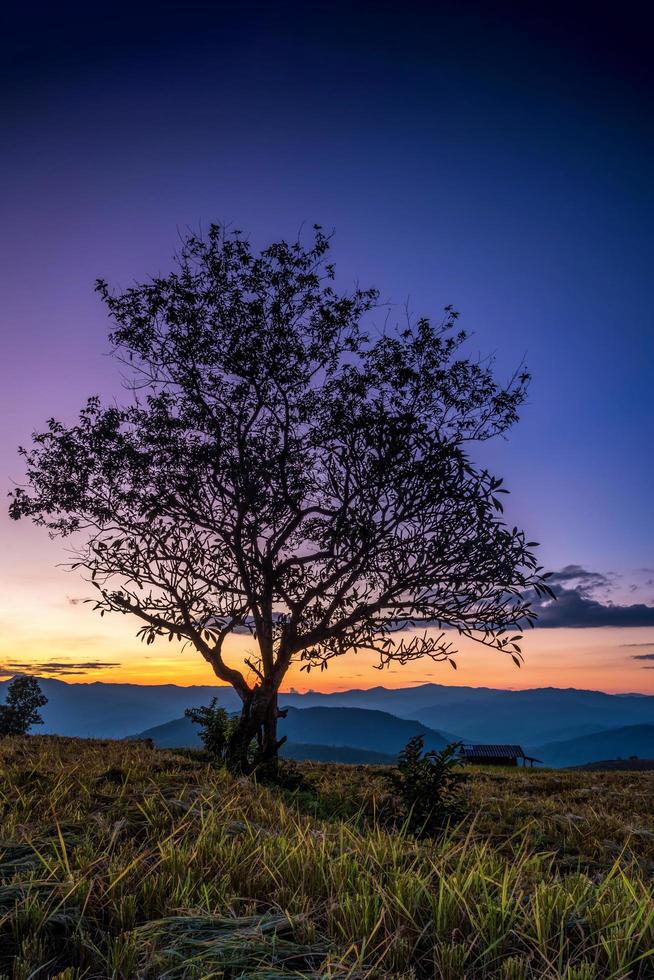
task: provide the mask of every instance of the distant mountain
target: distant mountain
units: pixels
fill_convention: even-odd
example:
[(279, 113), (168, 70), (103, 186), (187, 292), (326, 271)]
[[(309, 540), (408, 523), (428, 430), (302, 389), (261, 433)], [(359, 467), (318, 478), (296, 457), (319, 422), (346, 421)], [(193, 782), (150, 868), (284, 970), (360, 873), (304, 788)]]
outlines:
[[(520, 691), (426, 684), (397, 689), (377, 688), (337, 692), (332, 694), (281, 692), (281, 705), (300, 709), (341, 708), (380, 711), (442, 733), (447, 741), (455, 740), (455, 732), (466, 741), (519, 743), (533, 746), (580, 737), (597, 732), (636, 724), (654, 725), (654, 697), (643, 695), (612, 695), (595, 691), (549, 688)], [(90, 683), (66, 683), (57, 679), (38, 679), (49, 701), (43, 712), (45, 726), (40, 731), (69, 735), (119, 738), (160, 725), (182, 716), (186, 708), (209, 704), (214, 696), (229, 711), (237, 711), (241, 703), (234, 691), (226, 686), (193, 686)], [(290, 736), (293, 740), (313, 744), (327, 744), (322, 731), (319, 738)], [(7, 682), (0, 682), (0, 701), (4, 700)], [(386, 749), (374, 743), (372, 749), (386, 753)]]
[(129, 736), (130, 739), (151, 739), (158, 748), (201, 748), (202, 744), (199, 734), (199, 727), (186, 717), (181, 717), (145, 730), (137, 734)]
[[(36, 730), (41, 733), (83, 737), (124, 738), (135, 731), (161, 724), (183, 713), (186, 708), (209, 704), (214, 696), (228, 710), (237, 710), (240, 701), (234, 691), (228, 687), (160, 685), (85, 683), (67, 683), (53, 678), (38, 678), (39, 684), (49, 701), (41, 711), (45, 723)], [(9, 681), (0, 682), (0, 702), (4, 700)]]
[[(301, 709), (289, 707), (287, 718), (280, 719), (279, 726), (280, 735), (286, 735), (289, 743), (316, 745), (364, 750), (388, 756), (395, 756), (414, 735), (423, 735), (426, 749), (441, 749), (450, 741), (440, 733), (432, 730), (418, 722), (402, 719), (384, 712), (353, 708), (327, 708), (321, 707)], [(201, 745), (197, 726), (185, 717), (142, 731), (138, 737), (151, 738), (158, 747), (192, 747)]]
[(380, 687), (327, 694), (283, 695), (281, 701), (298, 706), (345, 706), (381, 710), (404, 718), (416, 720), (443, 733), (456, 732), (468, 742), (518, 742), (536, 744), (582, 736), (596, 732), (635, 723), (654, 724), (654, 697), (646, 695), (613, 695), (602, 692), (576, 689), (543, 688), (521, 691), (426, 684), (409, 688), (391, 689)]
[(654, 725), (629, 725), (573, 739), (554, 742), (524, 750), (529, 754), (541, 759), (546, 765), (557, 767), (581, 766), (585, 764), (609, 760), (618, 760), (618, 756), (627, 761), (630, 756), (638, 756), (644, 759), (654, 758)]
[(357, 707), (372, 710), (381, 710), (403, 717), (413, 717), (420, 709), (437, 707), (441, 705), (454, 705), (464, 702), (487, 699), (507, 692), (488, 688), (481, 688), (450, 686), (429, 683), (405, 688), (386, 688), (382, 686), (366, 689), (355, 689), (326, 694), (317, 692), (282, 694), (282, 698), (285, 702), (301, 708), (323, 706)]
[(467, 740), (482, 742), (515, 742), (535, 744), (578, 737), (631, 724), (654, 724), (654, 697), (646, 696), (611, 695), (602, 692), (571, 689), (547, 688), (521, 691), (496, 691), (475, 694), (474, 698), (458, 700), (449, 704), (442, 697), (440, 703), (413, 711), (412, 717), (431, 727), (441, 730), (453, 728), (462, 733)]
[(289, 707), (287, 719), (280, 719), (279, 728), (282, 735), (286, 735), (289, 741), (338, 746), (349, 746), (393, 754), (399, 752), (413, 735), (423, 735), (426, 749), (440, 749), (448, 745), (448, 739), (438, 731), (434, 731), (419, 722), (402, 719), (386, 712), (354, 708), (335, 707), (295, 708)]

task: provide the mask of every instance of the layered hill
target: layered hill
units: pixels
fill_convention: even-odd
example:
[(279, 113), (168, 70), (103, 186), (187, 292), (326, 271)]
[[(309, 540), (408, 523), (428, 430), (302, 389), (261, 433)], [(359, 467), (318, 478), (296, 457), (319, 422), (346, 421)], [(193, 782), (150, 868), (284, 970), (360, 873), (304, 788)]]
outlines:
[[(654, 697), (638, 695), (613, 695), (595, 691), (549, 688), (520, 691), (427, 684), (393, 690), (382, 687), (331, 693), (282, 692), (280, 704), (294, 709), (329, 710), (364, 710), (370, 712), (372, 726), (375, 711), (441, 733), (447, 742), (459, 737), (467, 741), (520, 743), (525, 747), (542, 747), (551, 743), (578, 739), (603, 731), (632, 726), (654, 726)], [(67, 683), (58, 679), (38, 678), (48, 702), (42, 713), (45, 724), (39, 731), (70, 736), (122, 738), (180, 719), (186, 708), (209, 704), (215, 696), (221, 706), (230, 712), (239, 710), (240, 702), (233, 689), (223, 686), (194, 686), (93, 683)], [(322, 716), (314, 716), (315, 732), (287, 733), (290, 741), (308, 744), (335, 744), (330, 733), (339, 728), (341, 715)], [(397, 749), (387, 750), (368, 732), (365, 744), (358, 747), (386, 753)], [(645, 743), (637, 745), (630, 754), (646, 755)], [(7, 688), (8, 681), (0, 682), (0, 703)]]
[[(41, 712), (45, 724), (38, 729), (40, 733), (79, 737), (122, 738), (142, 728), (158, 725), (182, 714), (187, 707), (197, 707), (210, 703), (215, 696), (227, 710), (237, 710), (239, 701), (234, 691), (228, 687), (200, 686), (183, 687), (172, 684), (153, 685), (93, 683), (68, 683), (52, 678), (37, 678), (48, 702)], [(4, 700), (9, 681), (2, 681), (0, 685), (0, 702)]]
[(614, 761), (629, 760), (632, 755), (648, 760), (654, 758), (654, 725), (631, 725), (594, 733), (590, 735), (567, 740), (557, 741), (530, 749), (529, 753), (540, 759), (547, 765), (557, 767), (579, 766), (584, 764), (610, 760)]
[[(426, 749), (442, 749), (450, 739), (418, 722), (399, 718), (386, 712), (353, 708), (327, 708), (321, 707), (300, 709), (289, 707), (287, 717), (279, 720), (279, 733), (286, 736), (289, 744), (285, 754), (291, 755), (290, 745), (319, 746), (348, 750), (351, 754), (363, 749), (365, 753), (373, 753), (378, 757), (373, 761), (387, 761), (398, 753), (414, 735), (423, 735)], [(155, 745), (162, 748), (196, 747), (201, 745), (198, 726), (185, 717), (140, 732), (138, 737), (152, 739)], [(322, 761), (345, 761), (342, 757), (343, 753), (334, 752), (329, 760), (324, 756)], [(346, 761), (368, 761), (360, 755), (353, 756)], [(295, 754), (294, 758), (309, 758), (309, 756)]]
[(410, 716), (431, 727), (460, 731), (467, 740), (481, 742), (519, 742), (534, 745), (586, 736), (604, 730), (637, 724), (654, 724), (654, 697), (638, 695), (613, 695), (602, 692), (573, 689), (544, 688), (520, 691), (477, 691), (473, 695), (461, 688), (459, 698), (443, 696), (431, 706), (416, 709)]

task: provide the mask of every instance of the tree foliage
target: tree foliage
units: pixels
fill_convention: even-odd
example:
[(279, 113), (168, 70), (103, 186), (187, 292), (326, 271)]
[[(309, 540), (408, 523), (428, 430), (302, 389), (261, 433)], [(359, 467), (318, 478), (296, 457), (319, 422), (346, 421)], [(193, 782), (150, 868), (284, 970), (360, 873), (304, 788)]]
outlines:
[(44, 724), (38, 709), (44, 706), (48, 700), (42, 692), (36, 678), (29, 676), (17, 676), (10, 682), (5, 702), (0, 708), (0, 735), (26, 735), (32, 726)]
[[(520, 660), (519, 631), (535, 618), (526, 595), (549, 591), (524, 533), (502, 521), (502, 481), (476, 465), (468, 452), (474, 444), (505, 434), (517, 418), (529, 378), (522, 370), (504, 385), (495, 380), (492, 361), (467, 356), (452, 308), (436, 323), (424, 317), (392, 329), (377, 330), (370, 321), (379, 299), (375, 289), (337, 290), (328, 239), (318, 227), (312, 244), (277, 242), (256, 255), (242, 236), (212, 225), (206, 237), (188, 236), (172, 273), (115, 293), (101, 280), (96, 286), (113, 322), (112, 348), (129, 373), (132, 395), (123, 406), (90, 398), (73, 427), (51, 419), (25, 454), (28, 484), (13, 493), (11, 516), (28, 516), (54, 534), (81, 538), (77, 564), (91, 574), (99, 611), (133, 615), (141, 621), (140, 635), (148, 644), (162, 636), (191, 644), (243, 700), (242, 722), (231, 740), (232, 754), (243, 759), (253, 736), (265, 756), (276, 754), (277, 693), (292, 661), (308, 672), (351, 650), (373, 652), (380, 667), (426, 658), (454, 663), (453, 637), (460, 633)], [(242, 665), (228, 657), (224, 642), (234, 632), (249, 633), (257, 651)]]

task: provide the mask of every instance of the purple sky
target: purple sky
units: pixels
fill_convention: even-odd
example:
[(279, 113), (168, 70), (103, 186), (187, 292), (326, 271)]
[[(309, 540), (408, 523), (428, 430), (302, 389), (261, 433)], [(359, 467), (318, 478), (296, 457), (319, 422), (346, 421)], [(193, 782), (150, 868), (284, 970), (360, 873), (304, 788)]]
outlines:
[[(119, 394), (118, 370), (106, 355), (106, 320), (92, 287), (96, 275), (122, 286), (169, 268), (179, 229), (215, 220), (232, 221), (260, 245), (317, 221), (336, 231), (334, 249), (340, 281), (374, 284), (399, 307), (436, 315), (447, 302), (459, 309), (481, 352), (496, 351), (501, 369), (508, 371), (525, 355), (534, 377), (529, 406), (509, 442), (489, 449), (488, 461), (513, 490), (509, 514), (542, 544), (542, 561), (556, 570), (572, 563), (607, 576), (601, 602), (654, 604), (654, 454), (652, 273), (652, 69), (645, 39), (649, 25), (621, 5), (622, 19), (600, 5), (548, 7), (547, 19), (521, 5), (442, 4), (429, 14), (418, 4), (188, 7), (116, 5), (100, 14), (68, 4), (65, 13), (38, 7), (9, 15), (2, 32), (0, 196), (1, 472), (5, 488), (22, 475), (15, 448), (51, 414), (70, 421), (88, 393)], [(4, 583), (52, 581), (59, 551), (43, 533), (0, 516)]]

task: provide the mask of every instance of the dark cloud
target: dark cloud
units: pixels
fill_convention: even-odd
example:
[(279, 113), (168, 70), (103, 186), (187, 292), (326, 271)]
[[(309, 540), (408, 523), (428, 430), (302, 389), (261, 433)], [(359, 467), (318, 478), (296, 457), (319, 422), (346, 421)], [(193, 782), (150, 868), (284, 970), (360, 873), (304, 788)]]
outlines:
[(588, 570), (577, 564), (568, 564), (550, 576), (551, 580), (558, 582), (582, 579), (607, 581), (607, 576), (598, 572)]
[(654, 653), (647, 653), (649, 654), (632, 655), (632, 659), (640, 661), (645, 660), (654, 660)]
[(629, 643), (619, 645), (623, 648), (631, 648), (650, 647), (654, 647), (654, 640), (649, 642)]
[(90, 661), (82, 662), (58, 662), (54, 661), (29, 663), (11, 660), (0, 665), (0, 674), (6, 675), (16, 673), (35, 675), (48, 675), (63, 676), (84, 674), (88, 672), (121, 666), (119, 662)]
[(654, 627), (654, 607), (639, 603), (628, 605), (620, 605), (612, 603), (602, 603), (589, 597), (579, 588), (567, 589), (553, 585), (558, 601), (544, 601), (533, 603), (538, 615), (537, 626), (541, 628), (583, 628), (611, 626), (616, 627)]
[(568, 564), (550, 576), (549, 584), (553, 586), (558, 585), (562, 586), (566, 583), (575, 583), (575, 590), (582, 595), (588, 595), (599, 589), (605, 589), (611, 587), (611, 576), (602, 573), (586, 569), (576, 564)]

